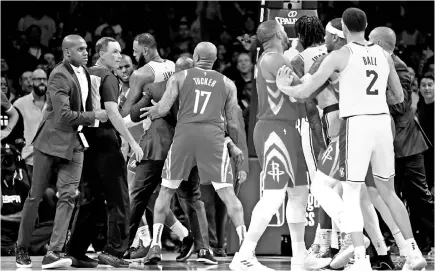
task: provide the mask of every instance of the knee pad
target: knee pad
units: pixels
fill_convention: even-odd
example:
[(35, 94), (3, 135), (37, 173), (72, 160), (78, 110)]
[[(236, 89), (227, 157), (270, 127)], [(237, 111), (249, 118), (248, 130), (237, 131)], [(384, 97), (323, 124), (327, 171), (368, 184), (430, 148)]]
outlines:
[(286, 212), (287, 223), (305, 223), (305, 218), (306, 208), (308, 200), (308, 186), (297, 186), (292, 188), (288, 188), (287, 193), (288, 191), (288, 200)]

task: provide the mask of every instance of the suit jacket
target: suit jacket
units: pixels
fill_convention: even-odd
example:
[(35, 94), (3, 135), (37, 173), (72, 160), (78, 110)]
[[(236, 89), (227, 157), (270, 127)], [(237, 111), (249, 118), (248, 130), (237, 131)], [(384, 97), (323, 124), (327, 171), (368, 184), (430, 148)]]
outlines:
[(428, 147), (421, 132), (414, 119), (414, 116), (411, 110), (411, 79), (406, 64), (397, 56), (393, 54), (392, 58), (404, 92), (404, 101), (400, 104), (389, 106), (391, 115), (392, 115), (396, 129), (396, 133), (394, 142), (395, 154), (396, 158), (402, 158), (421, 153), (429, 148)]
[(86, 103), (86, 109), (89, 112), (84, 112), (82, 97), (79, 81), (68, 61), (64, 60), (55, 67), (51, 73), (48, 81), (47, 98), (47, 106), (44, 115), (33, 141), (34, 148), (46, 154), (70, 160), (72, 160), (74, 148), (79, 144), (78, 139), (77, 132), (79, 125), (90, 125), (94, 124), (96, 113), (92, 112), (91, 83), (89, 73), (85, 67), (84, 67), (88, 83), (89, 94)]

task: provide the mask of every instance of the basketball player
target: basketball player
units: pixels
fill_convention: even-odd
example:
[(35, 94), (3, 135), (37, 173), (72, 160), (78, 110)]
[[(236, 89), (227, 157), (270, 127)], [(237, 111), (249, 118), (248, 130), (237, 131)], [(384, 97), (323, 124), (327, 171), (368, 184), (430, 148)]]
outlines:
[[(130, 225), (129, 232), (130, 236), (129, 245), (132, 246), (138, 227), (143, 219), (144, 212), (149, 201), (156, 188), (161, 182), (161, 175), (165, 158), (168, 152), (174, 131), (175, 117), (165, 119), (163, 118), (154, 121), (146, 132), (141, 138), (139, 144), (144, 152), (144, 158), (136, 165), (134, 180), (129, 187), (131, 212), (129, 220)], [(139, 65), (143, 65), (130, 76), (130, 90), (125, 102), (121, 110), (123, 116), (127, 115), (136, 108), (139, 112), (141, 98), (148, 99), (149, 103), (151, 99), (158, 100), (162, 96), (168, 79), (175, 71), (175, 65), (173, 61), (162, 59), (158, 54), (156, 41), (153, 36), (147, 33), (144, 33), (137, 36), (134, 41), (133, 46), (134, 55)], [(188, 231), (176, 218), (172, 212), (168, 215), (166, 223), (184, 245), (187, 251), (182, 251), (180, 256), (190, 256), (189, 251), (193, 250), (193, 240)], [(140, 241), (138, 247), (129, 249), (130, 255), (125, 255), (126, 258), (140, 258), (145, 257), (150, 247), (145, 245)], [(132, 120), (139, 122), (140, 120), (136, 120), (131, 116)], [(137, 159), (133, 156), (131, 160)], [(129, 164), (135, 163), (132, 161)]]
[[(326, 47), (324, 43), (325, 31), (321, 21), (315, 16), (308, 16), (304, 15), (295, 22), (295, 30), (299, 40), (305, 51), (303, 51), (290, 60), (294, 71), (300, 78), (307, 73), (316, 59), (327, 53)], [(307, 118), (301, 118), (302, 124), (305, 124), (301, 128), (302, 143), (304, 154), (307, 164), (310, 179), (313, 180), (317, 167), (317, 157), (319, 157), (320, 152), (326, 150), (326, 142), (323, 134), (319, 111), (314, 100), (309, 100), (299, 106), (304, 111), (306, 111)], [(308, 252), (324, 258), (331, 258), (338, 250), (338, 238), (336, 230), (332, 236), (332, 227), (330, 218), (320, 206), (318, 212), (319, 222), (314, 241)], [(330, 249), (331, 239), (334, 241), (333, 245), (335, 249)]]
[[(331, 169), (331, 165), (338, 165), (338, 158), (334, 148), (338, 139), (339, 128), (341, 124), (338, 113), (338, 100), (335, 95), (334, 87), (338, 89), (338, 84), (334, 86), (328, 84), (328, 86), (322, 90), (316, 98), (320, 107), (323, 111), (323, 124), (328, 140), (332, 142), (323, 156), (319, 160), (319, 170), (316, 174), (311, 187), (312, 192), (321, 205), (327, 207), (328, 211), (333, 214), (334, 218), (343, 213), (343, 202), (331, 188), (336, 187), (341, 187), (336, 169)], [(389, 255), (387, 255), (387, 250), (382, 233), (379, 227), (379, 222), (373, 206), (369, 199), (366, 188), (363, 186), (362, 201), (361, 201), (364, 220), (364, 226), (370, 237), (373, 241), (378, 254), (374, 268), (393, 269), (394, 265)], [(326, 46), (328, 53), (334, 50), (340, 49), (346, 42), (341, 25), (341, 18), (337, 18), (330, 21), (326, 27)], [(349, 238), (344, 238), (342, 244), (340, 252), (332, 261), (330, 266), (335, 269), (343, 267), (349, 260), (353, 252), (353, 247), (349, 246)], [(311, 74), (315, 73), (326, 55), (323, 55), (314, 62), (308, 72)], [(396, 225), (390, 228), (394, 234), (398, 244), (403, 243), (404, 239)], [(366, 176), (366, 184), (374, 183), (371, 169)], [(385, 203), (381, 200), (377, 207), (384, 209), (388, 209)], [(387, 220), (392, 219), (389, 209), (385, 215)], [(331, 201), (337, 205), (330, 205)]]
[[(208, 42), (200, 42), (194, 50), (194, 59), (195, 67), (175, 74), (169, 79), (165, 93), (157, 105), (143, 109), (153, 120), (164, 116), (168, 113), (175, 101), (179, 98), (179, 109), (176, 129), (171, 148), (166, 159), (161, 189), (157, 199), (154, 211), (153, 241), (146, 260), (148, 264), (155, 264), (161, 260), (161, 237), (164, 220), (169, 210), (169, 204), (172, 197), (182, 180), (186, 180), (193, 166), (197, 165), (201, 182), (211, 182), (219, 196), (225, 204), (229, 215), (235, 225), (240, 241), (242, 241), (246, 230), (243, 218), (243, 207), (234, 192), (232, 181), (232, 173), (225, 136), (225, 122), (227, 126), (226, 130), (235, 144), (239, 144), (239, 130), (238, 116), (240, 108), (237, 103), (237, 90), (233, 82), (221, 74), (211, 69), (216, 59), (217, 50), (215, 46)], [(205, 255), (198, 254), (207, 263), (210, 251), (205, 251)]]
[[(345, 231), (350, 233), (354, 247), (355, 263), (350, 270), (371, 269), (369, 258), (365, 255), (365, 251), (362, 231), (363, 221), (360, 204), (361, 189), (370, 162), (372, 167), (376, 185), (381, 196), (389, 207), (407, 242), (407, 265), (414, 269), (424, 268), (427, 264), (414, 240), (406, 210), (403, 204), (394, 192), (394, 159), (393, 136), (391, 128), (391, 119), (388, 108), (388, 104), (396, 104), (403, 101), (403, 91), (390, 55), (384, 52), (382, 48), (365, 40), (364, 34), (367, 23), (366, 15), (362, 10), (355, 8), (349, 8), (343, 13), (342, 26), (348, 44), (341, 49), (333, 52), (326, 57), (315, 74), (311, 77), (305, 78), (304, 83), (294, 87), (290, 86), (293, 76), (289, 76), (287, 84), (279, 84), (283, 91), (297, 98), (308, 97), (331, 77), (336, 72), (341, 73), (338, 80), (340, 87), (340, 117), (344, 119), (340, 129), (340, 176), (347, 181), (342, 183), (345, 219), (343, 227)], [(290, 70), (283, 66), (279, 73), (279, 77), (291, 74)]]
[(275, 80), (277, 71), (283, 64), (290, 67), (290, 61), (286, 59), (283, 53), (289, 46), (289, 41), (283, 27), (274, 20), (269, 20), (262, 23), (257, 30), (257, 38), (265, 50), (259, 60), (257, 80), (257, 88), (259, 101), (258, 118), (254, 131), (254, 143), (261, 167), (260, 182), (264, 184), (264, 190), (263, 195), (253, 210), (249, 230), (243, 243), (238, 253), (236, 253), (230, 265), (230, 269), (234, 271), (245, 270), (272, 270), (259, 263), (253, 253), (261, 236), (266, 229), (271, 219), (282, 203), (287, 190), (289, 198), (287, 205), (286, 217), (289, 225), (292, 246), (293, 258), (291, 262), (291, 269), (318, 269), (329, 265), (330, 259), (319, 259), (307, 253), (304, 240), (305, 228), (305, 213), (308, 197), (308, 185), (306, 175), (306, 166), (303, 154), (300, 135), (295, 126), (300, 116), (296, 101), (284, 95), (276, 85)]

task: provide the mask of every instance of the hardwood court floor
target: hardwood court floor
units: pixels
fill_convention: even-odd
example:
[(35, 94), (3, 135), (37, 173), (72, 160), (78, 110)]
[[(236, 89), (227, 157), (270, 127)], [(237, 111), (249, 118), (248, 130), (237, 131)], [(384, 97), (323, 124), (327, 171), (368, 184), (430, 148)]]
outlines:
[[(209, 270), (213, 271), (217, 270), (222, 271), (230, 270), (229, 267), (232, 257), (218, 258), (219, 264), (217, 265), (208, 265), (198, 264), (194, 255), (185, 263), (179, 263), (175, 262), (175, 257), (178, 255), (174, 253), (163, 253), (163, 260), (161, 264), (153, 266), (146, 266), (137, 262), (131, 263), (129, 268), (122, 269), (100, 264), (96, 269), (75, 269), (78, 270), (130, 270), (134, 269), (139, 270), (154, 270), (158, 271), (163, 270), (180, 270), (203, 271)], [(259, 256), (258, 260), (263, 264), (270, 268), (277, 270), (290, 270), (290, 257), (284, 257), (274, 256), (276, 257)], [(15, 261), (15, 257), (1, 257), (1, 270), (13, 270), (22, 271), (41, 270), (41, 265), (42, 257), (32, 257), (33, 263), (33, 268), (16, 268)], [(434, 258), (428, 259), (428, 265), (425, 271), (434, 271)], [(392, 260), (396, 260), (395, 256)], [(73, 271), (75, 268), (71, 268)]]

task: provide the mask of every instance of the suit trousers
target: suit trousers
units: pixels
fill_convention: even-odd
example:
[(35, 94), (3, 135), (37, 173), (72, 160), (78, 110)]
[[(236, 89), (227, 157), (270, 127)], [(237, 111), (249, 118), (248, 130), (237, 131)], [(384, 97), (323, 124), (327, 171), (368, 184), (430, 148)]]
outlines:
[(116, 131), (113, 129), (95, 131), (99, 134), (101, 140), (106, 139), (111, 136), (114, 141), (110, 144), (107, 142), (103, 144), (97, 144), (91, 134), (88, 135), (91, 147), (85, 152), (79, 206), (73, 223), (70, 241), (67, 250), (68, 254), (79, 258), (86, 254), (88, 248), (97, 232), (96, 222), (101, 212), (106, 212), (108, 221), (107, 242), (103, 251), (117, 257), (122, 257), (126, 250), (128, 249), (130, 208), (129, 203), (126, 164), (120, 148), (120, 143), (114, 139)]
[(430, 235), (433, 241), (434, 223), (434, 197), (429, 190), (426, 181), (424, 158), (423, 153), (412, 155), (412, 156), (396, 159), (396, 168), (395, 189), (399, 196), (406, 201), (410, 211), (410, 219), (414, 232), (419, 229), (431, 234)]
[(56, 185), (60, 196), (57, 204), (53, 230), (50, 241), (50, 250), (60, 252), (65, 244), (66, 237), (75, 202), (74, 198), (76, 190), (79, 186), (83, 163), (83, 148), (77, 140), (77, 145), (74, 151), (72, 160), (70, 161), (43, 153), (34, 148), (34, 164), (31, 189), (23, 207), (18, 239), (18, 244), (25, 247), (29, 247), (31, 243), (32, 233), (34, 229), (36, 219), (38, 215), (38, 208), (51, 179), (52, 172), (55, 167), (58, 169), (58, 175)]
[[(133, 241), (145, 210), (147, 208), (152, 212), (154, 212), (155, 199), (151, 199), (156, 188), (160, 185), (162, 180), (161, 176), (164, 164), (164, 161), (144, 160), (136, 167), (134, 181), (129, 184), (131, 213), (130, 220), (130, 228), (129, 232), (130, 236), (129, 246)], [(205, 214), (204, 203), (200, 200), (199, 178), (197, 169), (195, 166), (191, 171), (188, 182), (182, 182), (177, 192), (181, 206), (188, 217), (194, 237), (196, 250), (203, 248), (208, 249), (208, 226)]]

